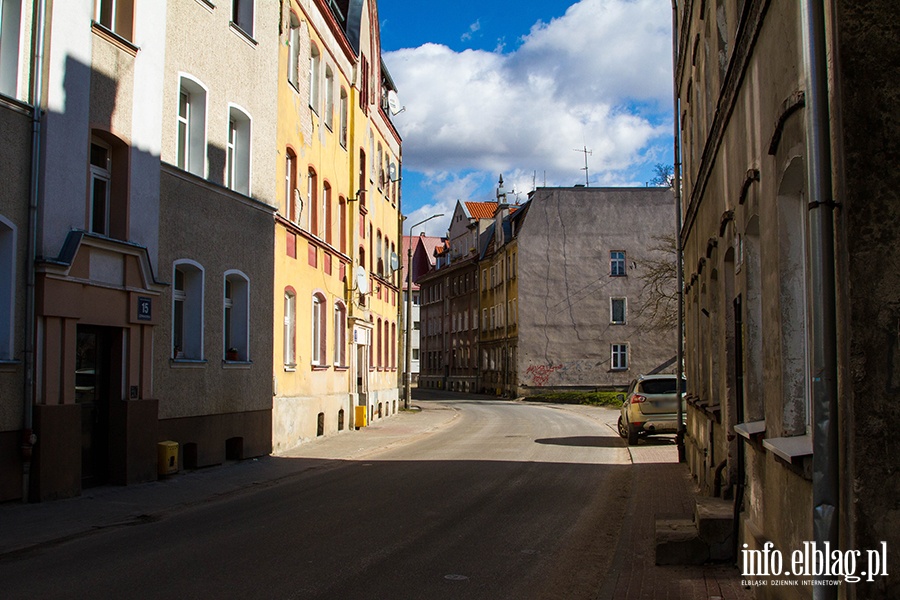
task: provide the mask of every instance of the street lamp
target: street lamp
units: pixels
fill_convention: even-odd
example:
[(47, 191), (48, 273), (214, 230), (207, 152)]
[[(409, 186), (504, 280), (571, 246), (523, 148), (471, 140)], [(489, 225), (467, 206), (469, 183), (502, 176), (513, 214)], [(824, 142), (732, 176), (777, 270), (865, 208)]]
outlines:
[(407, 308), (406, 312), (405, 366), (404, 397), (404, 408), (409, 409), (411, 394), (411, 343), (412, 317), (411, 313), (412, 309), (412, 258), (413, 232), (414, 228), (432, 219), (444, 216), (444, 213), (435, 214), (411, 226), (409, 230), (410, 242), (408, 246), (407, 275)]

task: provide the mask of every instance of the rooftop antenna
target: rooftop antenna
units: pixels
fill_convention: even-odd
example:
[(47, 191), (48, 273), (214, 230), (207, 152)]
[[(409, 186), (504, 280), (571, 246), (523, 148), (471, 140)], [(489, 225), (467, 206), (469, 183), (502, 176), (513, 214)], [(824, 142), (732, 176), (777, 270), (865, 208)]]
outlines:
[(580, 152), (584, 153), (585, 157), (585, 167), (580, 170), (585, 170), (586, 183), (586, 187), (589, 187), (589, 176), (588, 159), (588, 155), (592, 155), (592, 150), (588, 150), (585, 145), (582, 149), (574, 149), (574, 151)]

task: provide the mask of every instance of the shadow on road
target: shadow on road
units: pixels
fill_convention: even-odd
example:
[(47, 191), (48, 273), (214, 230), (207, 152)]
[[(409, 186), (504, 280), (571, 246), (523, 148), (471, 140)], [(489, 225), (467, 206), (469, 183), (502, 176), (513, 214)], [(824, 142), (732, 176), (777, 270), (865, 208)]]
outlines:
[(606, 436), (574, 436), (570, 437), (548, 438), (536, 439), (535, 442), (541, 444), (565, 446), (590, 447), (621, 448), (626, 446), (625, 441), (618, 437)]

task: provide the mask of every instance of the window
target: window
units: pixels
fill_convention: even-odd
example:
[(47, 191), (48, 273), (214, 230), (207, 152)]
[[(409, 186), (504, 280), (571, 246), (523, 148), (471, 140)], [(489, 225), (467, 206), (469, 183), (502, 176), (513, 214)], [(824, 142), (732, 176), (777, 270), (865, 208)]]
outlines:
[(206, 103), (207, 93), (205, 88), (198, 82), (182, 75), (180, 82), (177, 121), (177, 136), (176, 163), (179, 168), (201, 177), (205, 176), (206, 122)]
[(18, 58), (21, 15), (22, 13), (21, 0), (3, 0), (0, 4), (0, 93), (10, 97), (18, 98), (17, 90), (19, 65)]
[(326, 64), (325, 73), (325, 96), (324, 119), (326, 127), (331, 131), (333, 128), (334, 98), (334, 75), (330, 66)]
[(246, 275), (238, 271), (229, 271), (225, 273), (224, 292), (224, 348), (226, 357), (233, 355), (229, 360), (249, 361), (249, 280)]
[(627, 344), (611, 344), (611, 352), (612, 370), (626, 370), (628, 367)]
[(333, 240), (332, 227), (331, 185), (326, 181), (323, 186), (320, 226), (319, 237), (323, 239), (327, 243), (332, 244)]
[(297, 160), (296, 155), (291, 148), (287, 148), (285, 155), (285, 187), (284, 192), (285, 196), (285, 216), (290, 220), (296, 222), (299, 215), (299, 208), (297, 200), (298, 195), (297, 191)]
[(626, 298), (610, 298), (611, 312), (611, 323), (616, 324), (624, 324), (626, 321)]
[(203, 338), (204, 316), (203, 312), (204, 294), (204, 272), (201, 266), (193, 261), (184, 260), (175, 262), (174, 269), (173, 310), (172, 355), (174, 359), (195, 360), (203, 360)]
[(226, 164), (226, 186), (235, 191), (246, 195), (250, 195), (250, 156), (251, 122), (250, 117), (243, 111), (234, 105), (229, 108), (229, 119)]
[(625, 251), (610, 251), (610, 276), (626, 276), (625, 261)]
[(347, 148), (348, 130), (348, 95), (345, 88), (341, 87), (340, 94), (340, 120), (339, 127), (340, 125), (339, 137), (341, 146), (346, 149)]
[(325, 365), (326, 333), (326, 320), (325, 297), (320, 293), (313, 294), (312, 305), (312, 348), (311, 361), (313, 365), (321, 366)]
[(309, 105), (317, 114), (320, 111), (318, 106), (320, 93), (319, 88), (321, 57), (318, 49), (316, 45), (312, 44), (310, 49), (309, 72), (309, 82), (310, 86)]
[(307, 192), (307, 201), (309, 205), (308, 215), (305, 221), (306, 229), (311, 233), (317, 233), (318, 229), (317, 221), (319, 217), (317, 203), (317, 173), (311, 166), (308, 171)]
[(345, 197), (339, 197), (338, 218), (338, 230), (339, 248), (340, 252), (346, 254), (348, 250), (347, 249), (347, 203)]
[(232, 23), (241, 29), (245, 33), (252, 37), (254, 33), (254, 0), (232, 0)]
[(376, 251), (376, 271), (379, 276), (384, 276), (384, 262), (382, 252), (382, 235), (380, 230), (378, 230), (376, 236), (375, 253)]
[(110, 200), (112, 151), (109, 145), (94, 137), (91, 142), (90, 155), (90, 200), (89, 231), (103, 235), (109, 235)]
[(94, 21), (123, 38), (130, 41), (133, 39), (134, 0), (95, 0)]
[(0, 361), (9, 361), (14, 359), (14, 331), (15, 293), (16, 241), (16, 229), (11, 222), (0, 216)]
[(337, 301), (334, 305), (334, 364), (337, 366), (346, 366), (346, 346), (347, 342), (346, 335), (346, 308), (342, 301)]
[(292, 368), (296, 366), (296, 356), (295, 352), (296, 344), (296, 295), (293, 289), (287, 289), (284, 295), (284, 364), (285, 368)]
[(291, 12), (290, 17), (290, 27), (288, 43), (289, 48), (288, 67), (288, 80), (295, 89), (299, 89), (300, 40), (300, 21), (298, 17), (295, 13)]
[(391, 368), (397, 368), (397, 327), (396, 323), (391, 323)]

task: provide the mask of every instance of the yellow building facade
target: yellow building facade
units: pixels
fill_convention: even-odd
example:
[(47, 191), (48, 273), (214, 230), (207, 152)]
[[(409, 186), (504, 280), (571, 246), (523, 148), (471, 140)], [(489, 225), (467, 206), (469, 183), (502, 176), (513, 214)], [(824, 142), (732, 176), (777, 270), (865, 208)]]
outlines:
[(275, 240), (273, 449), (278, 452), (318, 436), (353, 428), (395, 413), (398, 408), (398, 360), (400, 329), (400, 297), (397, 252), (400, 235), (400, 139), (388, 116), (388, 95), (393, 86), (381, 63), (376, 4), (367, 2), (290, 1), (283, 4), (279, 65), (278, 130), (280, 191)]

